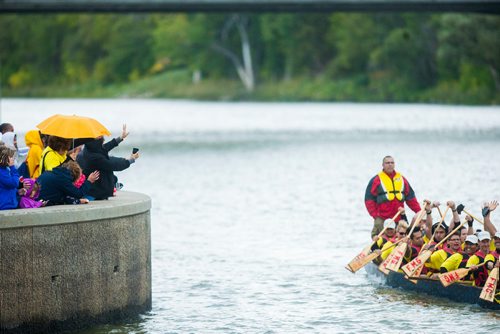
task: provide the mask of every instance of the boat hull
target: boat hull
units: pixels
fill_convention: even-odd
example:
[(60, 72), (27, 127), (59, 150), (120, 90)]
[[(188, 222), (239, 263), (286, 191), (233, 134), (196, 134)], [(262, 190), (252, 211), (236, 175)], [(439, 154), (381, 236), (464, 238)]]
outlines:
[(386, 285), (407, 290), (425, 293), (434, 296), (443, 297), (458, 302), (473, 304), (477, 304), (484, 308), (496, 310), (500, 310), (500, 305), (498, 302), (499, 293), (497, 291), (497, 301), (493, 302), (485, 301), (479, 298), (482, 289), (474, 286), (457, 283), (444, 288), (440, 281), (431, 279), (419, 280), (417, 284), (413, 284), (413, 283), (404, 278), (404, 274), (391, 271), (388, 275), (385, 275), (379, 271), (376, 265), (370, 263), (365, 268), (368, 274), (377, 276), (384, 279)]

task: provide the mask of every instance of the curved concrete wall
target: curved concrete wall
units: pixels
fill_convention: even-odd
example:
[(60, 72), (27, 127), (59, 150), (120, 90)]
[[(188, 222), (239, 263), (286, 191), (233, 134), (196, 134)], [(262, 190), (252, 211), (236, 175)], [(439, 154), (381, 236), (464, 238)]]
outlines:
[(34, 333), (88, 327), (94, 324), (111, 322), (143, 312), (151, 309), (151, 277), (150, 198), (142, 194), (129, 192), (119, 192), (118, 196), (106, 201), (96, 201), (86, 205), (67, 205), (36, 209), (24, 209), (0, 211), (0, 333)]

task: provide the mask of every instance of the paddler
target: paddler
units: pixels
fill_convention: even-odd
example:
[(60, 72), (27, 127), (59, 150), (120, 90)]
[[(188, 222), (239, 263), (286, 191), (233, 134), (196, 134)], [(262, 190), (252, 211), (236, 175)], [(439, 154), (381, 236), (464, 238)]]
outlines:
[(483, 231), (479, 232), (477, 236), (479, 240), (479, 250), (473, 255), (469, 259), (466, 264), (466, 268), (472, 268), (471, 272), (470, 277), (473, 281), (474, 285), (479, 287), (483, 286), (487, 279), (489, 274), (488, 269), (492, 268), (492, 266), (484, 265), (480, 266), (483, 262), (494, 264), (496, 260), (490, 252), (490, 246), (491, 236), (489, 232)]
[[(384, 249), (380, 257), (384, 260), (390, 253), (394, 249), (390, 246), (395, 242), (396, 223), (391, 219), (387, 219), (384, 223), (384, 227), (385, 231), (379, 239), (375, 242), (371, 248), (372, 252), (377, 249), (381, 250)], [(380, 258), (379, 260), (375, 262), (380, 262)]]
[(468, 259), (477, 252), (478, 248), (478, 240), (477, 236), (473, 235), (467, 235), (464, 245), (464, 252), (458, 252), (454, 254), (445, 260), (441, 265), (440, 269), (440, 273), (449, 272), (461, 268), (465, 268), (467, 263)]
[[(439, 273), (442, 265), (448, 258), (457, 253), (461, 252), (461, 245), (460, 232), (457, 232), (451, 235), (447, 241), (448, 245), (444, 247), (433, 252), (429, 259), (425, 264), (429, 271), (435, 273)], [(439, 232), (439, 230), (436, 231)]]

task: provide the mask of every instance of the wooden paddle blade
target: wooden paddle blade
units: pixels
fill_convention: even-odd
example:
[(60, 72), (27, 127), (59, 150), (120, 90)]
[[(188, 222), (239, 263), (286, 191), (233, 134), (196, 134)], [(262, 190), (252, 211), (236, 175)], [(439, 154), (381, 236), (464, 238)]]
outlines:
[(366, 247), (360, 252), (360, 253), (349, 262), (348, 266), (352, 265), (351, 264), (356, 262), (362, 259), (368, 255), (370, 253), (371, 249), (370, 245)]
[(410, 277), (415, 276), (414, 274), (418, 269), (424, 265), (424, 264), (432, 254), (432, 251), (428, 250), (424, 250), (414, 259), (404, 266), (402, 268), (403, 272), (408, 276)]
[(352, 267), (355, 267), (359, 265), (360, 261), (366, 257), (370, 252), (370, 250), (367, 245), (356, 257), (355, 257), (349, 262), (345, 268), (353, 273)]
[(363, 258), (353, 262), (348, 265), (352, 272), (354, 273), (363, 267), (376, 258), (380, 255), (380, 251), (379, 250), (375, 250), (375, 251), (369, 254)]
[[(418, 277), (420, 276), (424, 266), (422, 265), (413, 273), (413, 277)], [(411, 283), (416, 284), (418, 283), (418, 280), (414, 279), (411, 278), (406, 275), (405, 274), (405, 278), (409, 280)]]
[(440, 274), (438, 276), (443, 286), (446, 287), (458, 281), (464, 277), (469, 273), (469, 269), (462, 268), (448, 272)]
[(498, 280), (499, 268), (495, 267), (490, 273), (490, 274), (482, 290), (479, 298), (490, 302), (494, 302), (494, 299), (498, 282)]
[(385, 260), (379, 265), (378, 270), (387, 275), (389, 274), (389, 270), (387, 268), (388, 262), (389, 264), (392, 259), (393, 255), (393, 252), (391, 252)]
[(386, 269), (389, 270), (397, 272), (399, 269), (403, 260), (406, 250), (408, 245), (405, 243), (400, 243), (394, 250), (391, 254), (392, 256), (393, 254), (391, 261), (387, 264)]

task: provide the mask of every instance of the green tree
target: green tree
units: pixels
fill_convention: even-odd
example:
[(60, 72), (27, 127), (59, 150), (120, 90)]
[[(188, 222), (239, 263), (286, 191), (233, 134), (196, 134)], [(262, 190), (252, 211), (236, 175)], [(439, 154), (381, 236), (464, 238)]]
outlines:
[(103, 48), (105, 53), (104, 57), (98, 60), (95, 66), (95, 74), (98, 80), (108, 83), (115, 82), (121, 82), (136, 79), (145, 74), (150, 69), (153, 64), (154, 60), (152, 48), (152, 23), (148, 15), (144, 15), (134, 14), (132, 15), (120, 16), (115, 19), (108, 17), (112, 21), (112, 25), (107, 33), (109, 33), (109, 38)]
[[(438, 38), (440, 47), (437, 55), (440, 72), (445, 79), (458, 79), (463, 82), (467, 82), (489, 86), (493, 90), (500, 91), (500, 80), (499, 76), (500, 64), (500, 25), (500, 20), (499, 16), (479, 15), (451, 14), (444, 14), (439, 19), (440, 29), (438, 33)], [(477, 71), (463, 70), (466, 68), (470, 68), (471, 66), (476, 67)], [(463, 76), (474, 76), (477, 74), (476, 79), (466, 78), (460, 78)], [(489, 72), (489, 79), (484, 75), (485, 71)]]
[(404, 25), (399, 28), (392, 29), (382, 43), (371, 52), (370, 57), (370, 71), (373, 73), (383, 73), (382, 86), (376, 82), (371, 84), (380, 88), (389, 86), (393, 86), (392, 89), (409, 90), (417, 90), (433, 86), (437, 82), (436, 55), (436, 41), (435, 30), (430, 22), (424, 15), (404, 15)]

